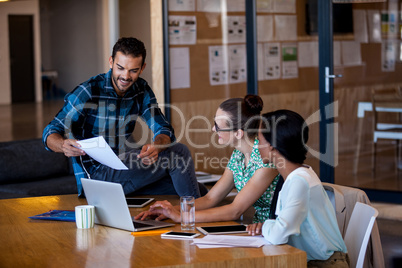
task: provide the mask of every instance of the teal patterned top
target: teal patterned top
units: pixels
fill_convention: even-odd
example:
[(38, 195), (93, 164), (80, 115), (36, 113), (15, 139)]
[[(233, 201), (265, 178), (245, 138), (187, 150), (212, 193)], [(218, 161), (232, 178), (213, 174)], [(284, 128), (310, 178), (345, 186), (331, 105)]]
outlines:
[[(234, 150), (227, 166), (227, 168), (233, 172), (234, 183), (236, 188), (239, 193), (242, 189), (252, 177), (257, 169), (265, 167), (272, 168), (276, 168), (272, 163), (264, 164), (261, 157), (258, 147), (259, 140), (256, 137), (254, 143), (249, 162), (245, 168), (245, 157), (243, 153), (236, 149)], [(271, 184), (267, 189), (262, 195), (253, 205), (256, 211), (253, 220), (254, 223), (259, 222), (264, 222), (269, 218), (271, 202), (274, 194), (275, 189), (279, 179), (279, 174), (275, 178)]]

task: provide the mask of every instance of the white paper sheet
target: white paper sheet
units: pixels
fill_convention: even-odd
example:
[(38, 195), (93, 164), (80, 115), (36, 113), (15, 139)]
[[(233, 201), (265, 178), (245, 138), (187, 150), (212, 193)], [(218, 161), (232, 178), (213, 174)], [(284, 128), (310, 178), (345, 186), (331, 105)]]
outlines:
[(228, 247), (226, 246), (239, 247), (253, 247), (257, 248), (267, 244), (269, 244), (269, 242), (265, 240), (262, 236), (246, 236), (224, 235), (208, 235), (204, 237), (199, 239), (193, 239), (193, 244), (198, 245), (207, 245), (215, 247), (218, 246), (223, 246)]
[(298, 51), (299, 59), (298, 61), (299, 67), (318, 67), (319, 60), (318, 57), (318, 44), (317, 40), (312, 42), (299, 42), (298, 45)]
[(371, 43), (377, 42), (377, 43), (381, 42), (382, 39), (381, 34), (381, 16), (378, 10), (367, 10), (367, 14), (369, 30), (369, 39)]
[(256, 2), (256, 6), (257, 12), (264, 12), (268, 13), (273, 12), (273, 0), (257, 0)]
[(354, 33), (355, 41), (357, 42), (364, 43), (368, 43), (368, 32), (367, 27), (368, 29), (367, 22), (367, 18), (366, 20), (367, 15), (366, 10), (359, 10), (355, 9), (357, 10), (353, 10), (353, 21)]
[(296, 13), (296, 0), (274, 0), (274, 4), (273, 2), (274, 7), (274, 11), (277, 13)]
[(247, 78), (246, 56), (246, 45), (233, 45), (229, 46), (229, 72), (230, 70), (229, 78), (229, 82), (232, 83), (237, 83), (246, 82)]
[(177, 48), (169, 48), (170, 58), (170, 85), (171, 89), (186, 88), (190, 88), (190, 64), (189, 47), (179, 47)]
[(227, 84), (228, 82), (228, 75), (229, 71), (228, 60), (228, 50), (227, 46), (209, 46), (209, 70), (210, 84), (213, 85), (218, 85)]
[(263, 76), (264, 80), (280, 79), (281, 77), (281, 48), (280, 43), (264, 43), (263, 52), (264, 57), (262, 57), (264, 61), (263, 70)]
[(360, 65), (362, 64), (361, 53), (361, 48), (360, 43), (359, 43), (352, 41), (341, 41), (342, 58), (342, 62), (344, 66), (355, 66)]
[(196, 37), (197, 33), (196, 18), (195, 16), (169, 16), (169, 44), (173, 45), (188, 44), (196, 44)]
[(128, 169), (117, 156), (106, 142), (104, 138), (101, 135), (100, 137), (96, 137), (88, 139), (77, 141), (81, 146), (80, 149), (84, 150), (87, 154), (95, 160), (102, 164), (110, 167), (117, 170), (128, 170)]
[(245, 16), (228, 16), (224, 18), (222, 23), (225, 25), (227, 31), (223, 30), (223, 43), (245, 43), (246, 41), (246, 25)]
[(197, 11), (202, 12), (221, 12), (221, 0), (197, 0)]
[(279, 41), (290, 41), (297, 40), (297, 19), (296, 15), (276, 15), (275, 18), (275, 39)]
[(257, 15), (257, 41), (260, 42), (272, 41), (273, 39), (273, 16), (269, 15)]
[(195, 0), (184, 0), (186, 1), (180, 0), (169, 0), (168, 5), (168, 6), (169, 11), (195, 11)]
[(283, 43), (282, 46), (282, 76), (284, 79), (293, 78), (297, 78), (298, 76), (298, 68), (297, 59), (298, 61), (297, 43)]

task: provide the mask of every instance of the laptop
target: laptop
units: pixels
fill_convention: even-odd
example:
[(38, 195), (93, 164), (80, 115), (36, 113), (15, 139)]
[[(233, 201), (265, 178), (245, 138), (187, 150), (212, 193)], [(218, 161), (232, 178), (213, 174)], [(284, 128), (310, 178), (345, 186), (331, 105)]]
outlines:
[(167, 227), (174, 226), (174, 224), (161, 221), (149, 220), (144, 221), (134, 220), (130, 213), (123, 190), (122, 185), (119, 183), (108, 182), (82, 178), (81, 180), (88, 204), (95, 206), (95, 223), (98, 224), (134, 232)]

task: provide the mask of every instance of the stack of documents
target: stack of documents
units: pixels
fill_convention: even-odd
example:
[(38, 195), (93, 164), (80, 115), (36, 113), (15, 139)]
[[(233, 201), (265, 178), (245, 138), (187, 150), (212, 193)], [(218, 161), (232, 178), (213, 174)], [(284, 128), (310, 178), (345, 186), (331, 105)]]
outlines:
[(245, 236), (223, 235), (208, 235), (204, 237), (199, 239), (193, 239), (193, 245), (197, 245), (200, 248), (205, 248), (226, 247), (255, 247), (257, 248), (270, 243), (261, 236)]

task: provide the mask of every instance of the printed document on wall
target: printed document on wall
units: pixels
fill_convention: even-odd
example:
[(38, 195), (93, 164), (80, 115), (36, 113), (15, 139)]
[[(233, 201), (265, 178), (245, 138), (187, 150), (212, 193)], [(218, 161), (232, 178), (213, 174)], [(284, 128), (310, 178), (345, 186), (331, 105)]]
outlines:
[(232, 45), (230, 46), (229, 47), (229, 69), (230, 67), (229, 82), (232, 83), (237, 83), (246, 82), (247, 78), (246, 57), (246, 45)]
[(218, 85), (227, 84), (228, 82), (228, 55), (227, 46), (209, 46), (209, 70), (210, 84), (213, 85)]
[(195, 16), (169, 16), (169, 24), (168, 22), (169, 30), (169, 44), (171, 45), (192, 44), (196, 44), (196, 37), (197, 33), (196, 18)]
[(263, 55), (264, 63), (263, 76), (264, 80), (280, 79), (281, 75), (281, 57), (280, 44), (278, 43), (264, 43), (264, 50)]
[(297, 44), (295, 43), (286, 43), (282, 44), (282, 77), (285, 78), (297, 78), (298, 76), (298, 67), (297, 60), (298, 58), (297, 53)]
[(263, 42), (272, 41), (273, 39), (273, 16), (269, 15), (257, 15), (257, 41), (259, 42)]
[(245, 43), (246, 41), (246, 25), (245, 16), (227, 16), (225, 20), (223, 20), (223, 24), (226, 28), (226, 32), (224, 29), (223, 36), (223, 43)]
[(366, 16), (367, 18), (367, 14), (366, 10), (353, 10), (353, 25), (355, 41), (357, 42), (364, 43), (368, 43), (368, 30), (367, 21)]
[(169, 48), (170, 58), (170, 85), (171, 89), (186, 88), (190, 88), (190, 64), (189, 47), (181, 47), (179, 48)]
[(318, 44), (317, 40), (312, 42), (299, 42), (298, 45), (299, 59), (298, 61), (299, 67), (318, 67)]
[(169, 0), (168, 5), (168, 6), (169, 11), (195, 11), (195, 0), (184, 0), (186, 1), (180, 0)]
[(369, 37), (370, 43), (380, 43), (382, 39), (381, 34), (381, 19), (380, 12), (377, 10), (367, 10), (368, 25), (369, 33)]
[(342, 62), (344, 66), (357, 66), (362, 64), (361, 53), (361, 47), (360, 43), (352, 41), (341, 41), (342, 58)]
[(213, 12), (220, 13), (221, 11), (221, 0), (197, 0), (197, 11), (202, 12)]
[(391, 72), (395, 71), (396, 51), (396, 41), (391, 40), (387, 40), (382, 42), (382, 54), (381, 52), (382, 57), (382, 62), (381, 66), (383, 72)]
[(290, 41), (297, 40), (297, 17), (294, 15), (278, 15), (276, 16), (275, 17), (275, 34), (276, 40), (281, 41)]
[(277, 13), (296, 13), (296, 0), (272, 0), (274, 1), (273, 6), (274, 4), (274, 11)]
[(256, 2), (256, 6), (257, 12), (273, 13), (273, 1), (275, 0), (257, 0)]

